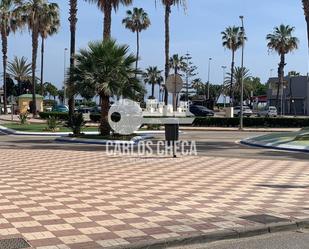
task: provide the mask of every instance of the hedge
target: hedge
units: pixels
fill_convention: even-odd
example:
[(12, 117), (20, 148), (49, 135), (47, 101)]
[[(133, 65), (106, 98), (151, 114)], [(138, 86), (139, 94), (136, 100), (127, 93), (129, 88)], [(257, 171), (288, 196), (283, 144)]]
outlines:
[(65, 121), (69, 119), (69, 115), (68, 113), (54, 112), (40, 112), (39, 115), (41, 119), (48, 119), (50, 117), (55, 117), (59, 120)]
[[(283, 128), (296, 127), (294, 128), (309, 127), (309, 118), (268, 118), (259, 117), (255, 118), (244, 118), (244, 127), (260, 127)], [(229, 118), (209, 117), (199, 117), (194, 120), (193, 126), (202, 127), (239, 127), (240, 122), (239, 118)]]

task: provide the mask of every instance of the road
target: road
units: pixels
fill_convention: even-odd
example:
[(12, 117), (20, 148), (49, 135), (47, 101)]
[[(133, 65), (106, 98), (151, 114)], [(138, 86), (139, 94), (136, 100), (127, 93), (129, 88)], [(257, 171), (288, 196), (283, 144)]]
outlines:
[[(239, 144), (237, 141), (247, 137), (261, 135), (266, 133), (223, 131), (216, 132), (200, 131), (186, 131), (181, 133), (180, 139), (187, 141), (196, 141), (198, 156), (214, 156), (232, 158), (244, 158), (278, 160), (309, 160), (309, 154), (293, 152), (271, 150), (260, 148), (251, 147)], [(70, 144), (55, 142), (53, 138), (48, 137), (14, 136), (0, 136), (0, 147), (5, 148), (20, 149), (24, 148), (29, 149), (47, 149), (81, 151), (105, 151), (105, 146), (101, 145)], [(164, 135), (156, 135), (153, 140), (155, 144), (159, 140), (164, 140)]]
[(309, 231), (297, 231), (293, 232), (287, 232), (275, 234), (271, 234), (249, 238), (238, 240), (234, 240), (222, 241), (206, 244), (202, 244), (189, 246), (173, 247), (173, 249), (217, 249), (309, 249)]

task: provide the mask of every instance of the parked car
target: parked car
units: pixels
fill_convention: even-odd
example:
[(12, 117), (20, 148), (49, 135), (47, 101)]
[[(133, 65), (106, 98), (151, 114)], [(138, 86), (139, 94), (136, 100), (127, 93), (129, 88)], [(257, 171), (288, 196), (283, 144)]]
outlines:
[(270, 106), (258, 112), (258, 116), (261, 117), (274, 117), (278, 116), (278, 112), (276, 107), (274, 106)]
[(207, 116), (214, 116), (214, 111), (211, 110), (203, 106), (199, 105), (191, 105), (189, 108), (190, 112), (196, 116), (204, 117)]
[(69, 111), (69, 110), (68, 106), (64, 105), (58, 105), (52, 108), (52, 112), (53, 112), (68, 113)]
[[(243, 116), (247, 117), (251, 117), (253, 114), (252, 110), (247, 106), (243, 106)], [(241, 113), (241, 108), (240, 106), (236, 106), (235, 108), (234, 106), (234, 115), (235, 117), (239, 117)]]

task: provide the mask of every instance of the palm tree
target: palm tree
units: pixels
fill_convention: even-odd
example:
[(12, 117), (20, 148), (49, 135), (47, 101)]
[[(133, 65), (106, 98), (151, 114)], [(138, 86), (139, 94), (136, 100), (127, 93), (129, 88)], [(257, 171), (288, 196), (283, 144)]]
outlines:
[(223, 44), (222, 42), (223, 47), (227, 48), (227, 49), (231, 50), (232, 54), (231, 72), (230, 75), (230, 94), (229, 92), (230, 97), (231, 105), (233, 105), (233, 98), (234, 100), (233, 91), (233, 79), (234, 75), (235, 59), (235, 55), (236, 51), (240, 48), (247, 39), (244, 34), (241, 28), (239, 27), (234, 26), (230, 26), (225, 29), (225, 31), (221, 32), (222, 36), (222, 38)]
[(104, 22), (103, 39), (110, 39), (111, 37), (111, 27), (112, 19), (111, 17), (112, 13), (112, 9), (117, 10), (120, 4), (122, 4), (126, 6), (131, 4), (133, 0), (84, 0), (88, 2), (97, 4), (98, 8), (104, 13)]
[(187, 65), (185, 61), (185, 57), (181, 56), (177, 55), (179, 54), (174, 54), (169, 60), (169, 68), (175, 69), (174, 70), (174, 74), (180, 74), (180, 72), (185, 72), (186, 68), (187, 70)]
[[(236, 101), (237, 99), (237, 103), (240, 103), (241, 90), (241, 86), (242, 80), (243, 78), (244, 86), (244, 95), (247, 99), (250, 95), (251, 90), (253, 89), (252, 86), (248, 83), (251, 78), (249, 71), (250, 70), (246, 68), (236, 67), (234, 71), (233, 78), (233, 86), (232, 90), (233, 92), (233, 96), (237, 96), (235, 98)], [(226, 95), (230, 90), (230, 83), (231, 73), (227, 73), (224, 86), (223, 89)]]
[(309, 0), (302, 0), (303, 7), (305, 16), (306, 24), (307, 22), (307, 33), (308, 47), (309, 49)]
[[(73, 70), (75, 64), (75, 60), (76, 34), (77, 14), (77, 0), (70, 0), (69, 2), (70, 8), (69, 12), (70, 16), (69, 18), (70, 26), (70, 70)], [(75, 103), (74, 94), (70, 93), (68, 94), (69, 99), (68, 101), (69, 107), (69, 116), (72, 117), (74, 112), (75, 107)], [(75, 85), (71, 76), (70, 75), (68, 79), (68, 84), (69, 88), (73, 88), (71, 87)]]
[(143, 74), (144, 78), (144, 82), (147, 83), (151, 84), (152, 88), (152, 92), (151, 97), (152, 99), (156, 98), (154, 97), (154, 93), (155, 85), (158, 84), (160, 88), (160, 86), (163, 81), (163, 78), (161, 74), (163, 72), (157, 68), (159, 67), (153, 66), (155, 67), (149, 67), (147, 68), (145, 73)]
[(198, 78), (197, 78), (193, 80), (192, 83), (192, 88), (196, 90), (196, 94), (198, 95), (206, 93), (205, 92), (205, 85), (202, 81), (202, 79)]
[(6, 81), (7, 77), (6, 73), (7, 67), (7, 63), (8, 41), (8, 37), (11, 31), (15, 32), (17, 30), (18, 26), (16, 20), (15, 21), (14, 16), (16, 13), (16, 4), (20, 3), (20, 1), (12, 0), (1, 0), (0, 3), (0, 28), (2, 44), (3, 62), (3, 81), (4, 99), (3, 97), (4, 105), (4, 111), (6, 115), (7, 113), (7, 86)]
[(58, 5), (52, 4), (46, 4), (48, 5), (44, 5), (44, 15), (42, 15), (43, 20), (40, 20), (39, 25), (39, 33), (41, 37), (41, 76), (40, 80), (41, 86), (41, 94), (43, 97), (44, 70), (44, 59), (45, 45), (45, 41), (49, 35), (50, 36), (51, 36), (57, 33), (59, 29), (60, 25), (60, 17)]
[(102, 42), (91, 42), (88, 49), (82, 49), (76, 56), (76, 65), (71, 71), (71, 75), (78, 89), (85, 84), (92, 87), (100, 97), (101, 109), (101, 116), (100, 133), (103, 135), (110, 135), (110, 127), (108, 123), (108, 113), (110, 106), (110, 97), (121, 94), (119, 89), (122, 89), (124, 97), (134, 97), (137, 93), (143, 89), (143, 87), (135, 76), (136, 73), (141, 73), (136, 71), (135, 66), (136, 59), (135, 55), (129, 53), (129, 48), (125, 45), (117, 45), (115, 41), (109, 39)]
[(8, 72), (9, 76), (17, 81), (18, 85), (18, 93), (19, 95), (23, 94), (22, 87), (22, 82), (29, 81), (31, 78), (31, 63), (28, 63), (26, 58), (24, 57), (19, 58), (15, 56), (13, 60), (13, 61), (8, 62)]
[(129, 10), (126, 12), (127, 16), (127, 17), (123, 19), (122, 23), (124, 24), (126, 28), (131, 30), (134, 34), (135, 32), (137, 36), (137, 52), (136, 56), (137, 58), (136, 65), (136, 69), (138, 68), (139, 52), (140, 47), (139, 42), (139, 38), (140, 32), (147, 29), (150, 25), (151, 23), (147, 13), (142, 9), (144, 8), (134, 8), (133, 11)]
[(36, 67), (37, 59), (38, 45), (38, 41), (40, 33), (40, 24), (44, 19), (46, 14), (45, 10), (49, 8), (54, 9), (59, 9), (58, 5), (55, 3), (49, 3), (45, 0), (29, 0), (18, 8), (18, 13), (22, 13), (18, 17), (19, 21), (23, 21), (23, 24), (26, 25), (31, 32), (32, 42), (32, 107), (32, 112), (35, 117), (37, 115), (36, 96)]
[(277, 87), (276, 104), (278, 110), (279, 108), (279, 95), (280, 87), (282, 87), (284, 83), (284, 68), (286, 64), (285, 61), (285, 55), (297, 49), (299, 41), (298, 38), (293, 36), (293, 31), (294, 33), (295, 28), (288, 25), (284, 25), (282, 23), (279, 27), (275, 27), (273, 31), (273, 33), (267, 35), (266, 39), (267, 39), (268, 43), (267, 45), (269, 49), (278, 53), (280, 57), (280, 61), (278, 69), (278, 77), (279, 81), (278, 82)]
[[(186, 0), (161, 0), (163, 5), (165, 6), (165, 80), (168, 78), (169, 74), (170, 66), (169, 68), (169, 63), (170, 55), (169, 57), (170, 39), (170, 18), (171, 10), (172, 6), (178, 6), (180, 5), (185, 6), (186, 2)], [(166, 105), (168, 102), (168, 93), (166, 89), (165, 90), (165, 94), (164, 99)]]

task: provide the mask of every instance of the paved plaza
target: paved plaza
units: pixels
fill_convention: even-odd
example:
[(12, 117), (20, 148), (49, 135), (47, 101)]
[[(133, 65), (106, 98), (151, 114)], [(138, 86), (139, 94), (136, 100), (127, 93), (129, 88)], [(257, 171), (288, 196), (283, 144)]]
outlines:
[(103, 152), (38, 149), (18, 149), (0, 148), (0, 238), (24, 237), (36, 249), (95, 249), (126, 245), (143, 241), (161, 239), (214, 231), (230, 228), (256, 226), (257, 223), (239, 217), (257, 214), (267, 214), (291, 220), (309, 218), (309, 161), (289, 161), (211, 157), (160, 158), (110, 157)]

